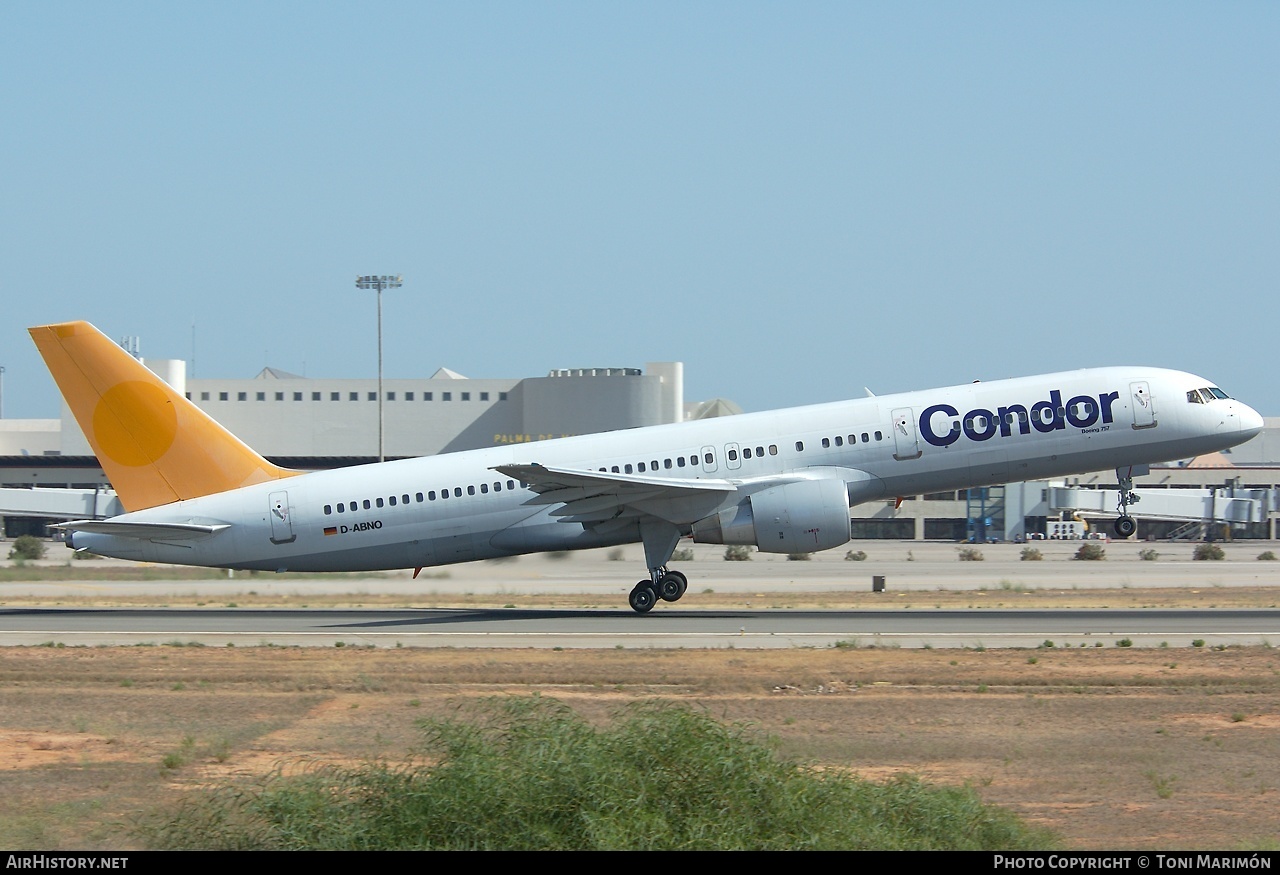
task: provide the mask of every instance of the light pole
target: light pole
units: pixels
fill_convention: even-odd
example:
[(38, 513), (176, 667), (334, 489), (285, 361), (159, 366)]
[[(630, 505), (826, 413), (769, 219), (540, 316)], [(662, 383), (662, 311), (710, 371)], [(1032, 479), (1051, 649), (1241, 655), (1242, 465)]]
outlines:
[(356, 287), (360, 289), (377, 289), (377, 322), (378, 368), (378, 441), (379, 445), (378, 456), (379, 463), (384, 461), (384, 410), (382, 336), (382, 290), (401, 287), (403, 278), (399, 275), (391, 276), (383, 275), (379, 276), (369, 275), (357, 277)]

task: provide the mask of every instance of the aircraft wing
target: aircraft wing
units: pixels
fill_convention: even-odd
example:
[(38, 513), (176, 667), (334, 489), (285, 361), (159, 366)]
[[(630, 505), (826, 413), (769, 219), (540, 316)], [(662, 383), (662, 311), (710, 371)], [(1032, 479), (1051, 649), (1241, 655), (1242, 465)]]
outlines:
[(228, 524), (207, 525), (195, 524), (161, 523), (100, 520), (74, 520), (52, 526), (53, 528), (144, 540), (154, 540), (175, 541), (204, 539), (230, 527)]
[(647, 515), (673, 522), (690, 522), (707, 514), (738, 488), (737, 483), (722, 479), (678, 479), (544, 466), (537, 464), (499, 465), (492, 469), (521, 481), (538, 494), (525, 503), (532, 505), (560, 505), (549, 512), (563, 522), (576, 522), (599, 530), (630, 522)]

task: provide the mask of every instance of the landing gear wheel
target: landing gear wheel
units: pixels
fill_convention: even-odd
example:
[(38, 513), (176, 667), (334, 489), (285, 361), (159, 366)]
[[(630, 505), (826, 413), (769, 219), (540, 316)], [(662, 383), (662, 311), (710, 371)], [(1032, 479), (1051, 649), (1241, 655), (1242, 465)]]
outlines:
[(687, 590), (688, 582), (687, 578), (683, 573), (673, 570), (668, 572), (669, 575), (678, 579), (680, 583), (680, 588), (678, 598), (683, 596)]
[(1125, 515), (1118, 518), (1114, 521), (1113, 528), (1117, 536), (1124, 538), (1129, 538), (1136, 532), (1136, 522), (1132, 517)]
[(657, 600), (657, 594), (649, 580), (643, 580), (638, 583), (629, 594), (629, 604), (637, 613), (647, 613), (653, 608)]
[(687, 588), (687, 582), (681, 574), (674, 572), (669, 572), (658, 580), (657, 594), (666, 602), (675, 602), (683, 595)]

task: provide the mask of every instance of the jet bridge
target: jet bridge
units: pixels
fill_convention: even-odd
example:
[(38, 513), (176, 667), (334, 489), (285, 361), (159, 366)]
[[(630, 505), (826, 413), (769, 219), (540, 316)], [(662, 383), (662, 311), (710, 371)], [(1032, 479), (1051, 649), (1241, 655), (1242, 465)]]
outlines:
[[(1228, 485), (1221, 487), (1192, 489), (1172, 488), (1135, 488), (1134, 492), (1141, 500), (1133, 507), (1134, 515), (1145, 519), (1194, 523), (1211, 523), (1242, 524), (1266, 522), (1270, 509), (1276, 506), (1275, 489), (1243, 489)], [(1047, 499), (1050, 513), (1067, 512), (1085, 517), (1112, 518), (1116, 516), (1119, 499), (1119, 490), (1070, 487), (1049, 487)]]
[(114, 492), (104, 489), (46, 488), (0, 488), (0, 517), (11, 516), (74, 519), (99, 519), (121, 514), (125, 511)]

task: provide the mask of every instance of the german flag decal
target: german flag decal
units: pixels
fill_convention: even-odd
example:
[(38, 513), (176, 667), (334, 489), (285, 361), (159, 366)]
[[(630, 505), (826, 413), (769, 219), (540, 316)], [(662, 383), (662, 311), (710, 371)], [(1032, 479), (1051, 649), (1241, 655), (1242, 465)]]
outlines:
[(323, 533), (325, 536), (336, 535), (338, 531), (337, 527), (324, 527)]

